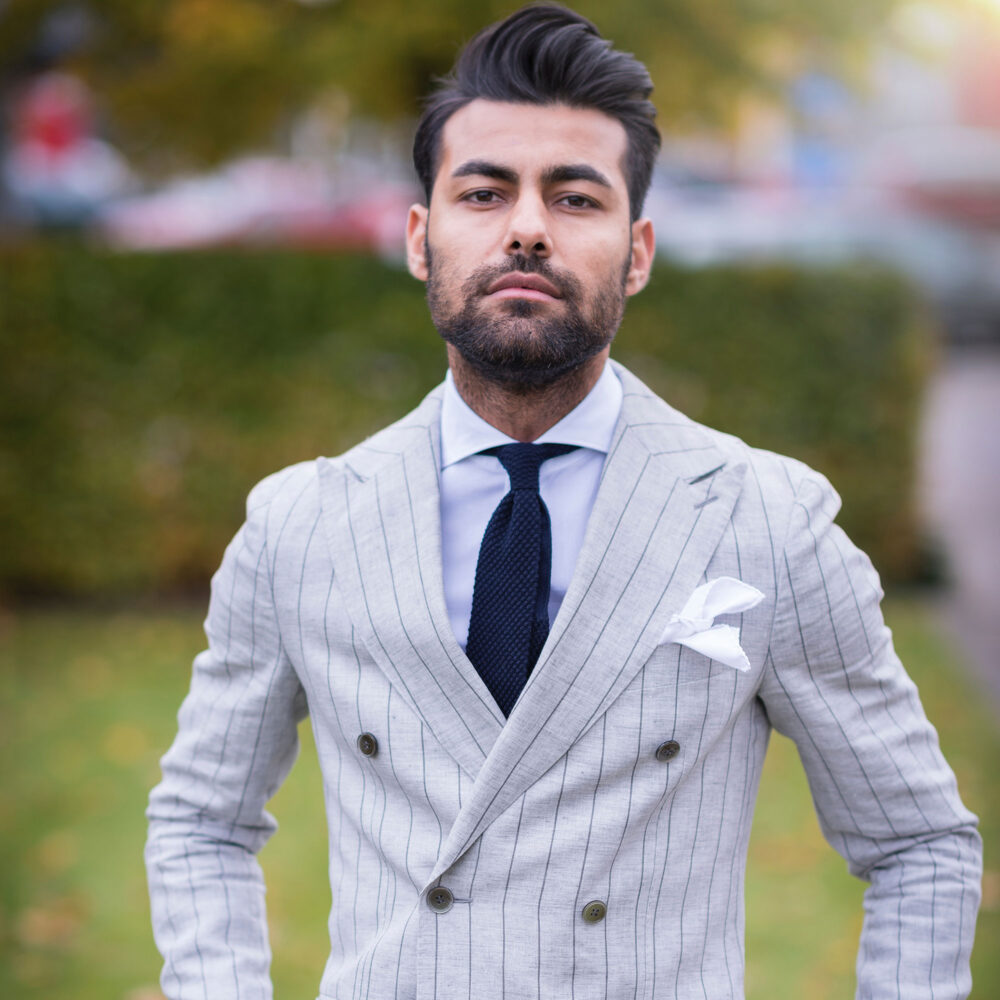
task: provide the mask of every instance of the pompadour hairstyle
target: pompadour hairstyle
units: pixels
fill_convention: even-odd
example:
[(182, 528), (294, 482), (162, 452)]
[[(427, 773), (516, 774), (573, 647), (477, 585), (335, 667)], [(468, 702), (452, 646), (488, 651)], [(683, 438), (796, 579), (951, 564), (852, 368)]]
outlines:
[(416, 130), (413, 149), (414, 166), (429, 203), (439, 163), (442, 131), (448, 118), (462, 107), (476, 99), (539, 105), (559, 104), (602, 111), (622, 123), (627, 137), (625, 169), (632, 221), (640, 216), (661, 138), (655, 122), (656, 109), (649, 99), (653, 86), (646, 67), (631, 54), (615, 50), (591, 22), (571, 10), (554, 3), (532, 4), (481, 31), (463, 48), (451, 72), (439, 80), (437, 88), (428, 97)]

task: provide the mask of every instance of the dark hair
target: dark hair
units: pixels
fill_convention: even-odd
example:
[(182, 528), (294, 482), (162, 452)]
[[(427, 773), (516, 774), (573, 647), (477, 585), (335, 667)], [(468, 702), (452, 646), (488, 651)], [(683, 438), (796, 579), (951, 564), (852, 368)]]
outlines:
[(529, 5), (478, 33), (461, 52), (451, 73), (439, 80), (437, 89), (428, 97), (414, 137), (413, 161), (429, 203), (439, 162), (442, 129), (451, 115), (475, 99), (540, 105), (557, 104), (600, 110), (619, 121), (625, 129), (627, 140), (625, 171), (633, 222), (640, 215), (661, 139), (654, 121), (656, 110), (648, 98), (653, 88), (647, 69), (633, 55), (615, 50), (590, 21), (564, 7), (549, 2)]

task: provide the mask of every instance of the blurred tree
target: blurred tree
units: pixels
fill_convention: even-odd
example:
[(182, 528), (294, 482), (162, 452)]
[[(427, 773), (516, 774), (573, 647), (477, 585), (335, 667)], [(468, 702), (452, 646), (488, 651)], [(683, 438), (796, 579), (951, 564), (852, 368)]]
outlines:
[[(118, 144), (135, 163), (164, 170), (186, 163), (211, 163), (241, 149), (272, 143), (295, 114), (321, 94), (336, 89), (348, 97), (352, 110), (386, 119), (415, 115), (432, 78), (448, 70), (459, 44), (483, 26), (520, 6), (506, 0), (141, 0), (0, 0), (0, 62), (9, 88), (12, 70), (46, 58), (76, 69), (99, 94), (114, 126)], [(646, 62), (658, 87), (654, 96), (665, 124), (689, 115), (725, 120), (737, 90), (774, 87), (774, 43), (819, 38), (831, 47), (864, 37), (882, 18), (894, 0), (742, 0), (581, 0), (573, 6), (596, 22), (605, 35)], [(59, 44), (59, 25), (88, 26), (74, 35), (86, 44)]]

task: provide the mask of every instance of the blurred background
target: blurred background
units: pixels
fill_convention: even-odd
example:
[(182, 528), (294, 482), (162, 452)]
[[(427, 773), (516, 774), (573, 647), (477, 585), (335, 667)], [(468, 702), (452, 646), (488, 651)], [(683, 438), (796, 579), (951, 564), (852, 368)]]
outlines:
[[(411, 408), (444, 374), (444, 355), (417, 285), (401, 266), (404, 211), (419, 195), (407, 157), (420, 99), (466, 38), (518, 5), (491, 0), (161, 0), (0, 0), (0, 928), (0, 996), (156, 1000), (159, 960), (150, 936), (142, 861), (143, 811), (198, 649), (208, 583), (254, 481), (289, 462), (338, 452)], [(1000, 996), (1000, 803), (993, 778), (1000, 760), (1000, 20), (1000, 0), (699, 0), (620, 0), (575, 6), (650, 67), (665, 142), (645, 211), (655, 222), (659, 256), (651, 286), (632, 302), (613, 353), (672, 403), (699, 420), (807, 461), (829, 476), (844, 497), (843, 526), (871, 555), (889, 591), (885, 613), (985, 838), (987, 868), (972, 997)], [(775, 738), (762, 789), (748, 871), (748, 998), (850, 997), (863, 889), (821, 840), (793, 748)], [(302, 759), (272, 805), (283, 830), (265, 849), (277, 997), (314, 997), (326, 952), (326, 842), (318, 774), (306, 724)]]

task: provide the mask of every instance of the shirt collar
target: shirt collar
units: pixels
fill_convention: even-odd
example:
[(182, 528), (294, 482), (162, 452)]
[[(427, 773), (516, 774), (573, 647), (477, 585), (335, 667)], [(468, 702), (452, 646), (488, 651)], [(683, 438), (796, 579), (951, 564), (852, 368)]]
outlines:
[[(605, 453), (609, 450), (623, 400), (623, 388), (607, 362), (596, 384), (578, 405), (539, 437), (536, 443), (556, 443), (569, 444)], [(461, 461), (487, 448), (510, 443), (514, 440), (488, 423), (466, 404), (457, 390), (450, 369), (446, 376), (441, 415), (441, 463), (443, 468)]]

